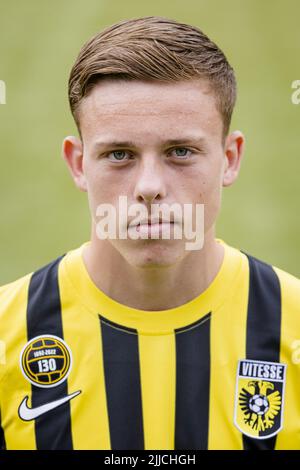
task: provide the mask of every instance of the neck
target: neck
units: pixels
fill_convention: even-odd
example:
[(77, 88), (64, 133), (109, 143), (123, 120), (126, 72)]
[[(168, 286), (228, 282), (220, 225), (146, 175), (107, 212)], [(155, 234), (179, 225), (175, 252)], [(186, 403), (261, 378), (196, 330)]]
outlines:
[(143, 310), (165, 310), (177, 307), (186, 303), (200, 295), (211, 283), (220, 269), (224, 255), (224, 248), (216, 241), (213, 232), (206, 234), (203, 249), (195, 251), (190, 251), (188, 255), (176, 263), (170, 266), (138, 267), (130, 265), (110, 244), (108, 240), (102, 240), (92, 237), (91, 242), (83, 252), (83, 259), (91, 279), (99, 289), (114, 300), (130, 307)]

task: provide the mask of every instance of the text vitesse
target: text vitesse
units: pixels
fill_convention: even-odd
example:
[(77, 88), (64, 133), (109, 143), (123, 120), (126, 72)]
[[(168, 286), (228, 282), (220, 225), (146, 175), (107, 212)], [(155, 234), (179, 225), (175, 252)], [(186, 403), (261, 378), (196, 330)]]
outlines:
[(242, 376), (249, 376), (254, 378), (264, 379), (283, 380), (284, 372), (284, 367), (280, 364), (265, 364), (260, 362), (240, 361), (240, 369), (239, 374)]

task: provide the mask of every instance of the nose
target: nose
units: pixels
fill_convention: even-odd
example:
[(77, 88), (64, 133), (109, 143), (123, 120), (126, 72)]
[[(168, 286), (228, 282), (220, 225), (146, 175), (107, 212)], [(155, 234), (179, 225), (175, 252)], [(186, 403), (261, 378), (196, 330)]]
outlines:
[(152, 201), (164, 199), (166, 195), (166, 187), (164, 175), (162, 162), (160, 161), (158, 156), (145, 155), (145, 158), (141, 160), (141, 165), (137, 173), (136, 177), (136, 181), (134, 195), (135, 199), (140, 202), (143, 201), (151, 205)]

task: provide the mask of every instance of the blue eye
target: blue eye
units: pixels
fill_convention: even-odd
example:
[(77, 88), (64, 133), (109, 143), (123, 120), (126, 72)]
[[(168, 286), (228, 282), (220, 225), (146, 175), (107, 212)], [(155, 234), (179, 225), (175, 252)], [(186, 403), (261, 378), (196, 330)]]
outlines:
[(127, 152), (123, 151), (114, 151), (110, 153), (109, 152), (108, 157), (111, 155), (115, 155), (114, 156), (117, 161), (124, 161), (124, 158), (121, 158), (125, 156)]
[(187, 152), (190, 152), (190, 150), (186, 148), (176, 148), (172, 150), (172, 152), (176, 151), (176, 156), (182, 158), (182, 157), (186, 157), (187, 156)]

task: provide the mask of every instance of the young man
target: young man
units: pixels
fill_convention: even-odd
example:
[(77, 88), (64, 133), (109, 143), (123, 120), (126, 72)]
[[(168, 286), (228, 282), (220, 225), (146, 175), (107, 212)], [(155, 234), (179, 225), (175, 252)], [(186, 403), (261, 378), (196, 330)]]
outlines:
[[(69, 82), (69, 101), (81, 138), (70, 136), (64, 139), (62, 152), (77, 188), (87, 192), (92, 219), (91, 240), (37, 271), (1, 288), (0, 297), (2, 355), (0, 397), (3, 444), (8, 449), (293, 449), (300, 447), (300, 392), (298, 346), (300, 334), (299, 280), (215, 238), (215, 226), (220, 207), (222, 187), (230, 186), (238, 177), (245, 139), (240, 131), (228, 132), (236, 94), (234, 73), (221, 50), (197, 28), (161, 17), (146, 17), (121, 22), (102, 31), (84, 45), (72, 69)], [(119, 230), (117, 236), (101, 237), (101, 216), (104, 204), (114, 209)], [(181, 208), (189, 207), (194, 210), (189, 217), (182, 217), (179, 210), (154, 218), (151, 209), (175, 205)], [(187, 249), (187, 232), (182, 230), (190, 224), (203, 239), (196, 248)], [(146, 214), (136, 216), (129, 208), (135, 205), (146, 210)], [(185, 233), (181, 238), (175, 236), (176, 229)], [(120, 198), (125, 198), (127, 206), (120, 206)], [(167, 228), (170, 236), (162, 237)]]

